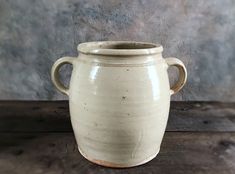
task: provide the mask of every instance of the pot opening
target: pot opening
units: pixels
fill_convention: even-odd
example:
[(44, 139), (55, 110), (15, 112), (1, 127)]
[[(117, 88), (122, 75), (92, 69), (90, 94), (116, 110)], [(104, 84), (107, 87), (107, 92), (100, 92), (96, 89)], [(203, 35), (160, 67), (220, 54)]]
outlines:
[(152, 54), (161, 53), (163, 50), (162, 46), (158, 44), (148, 43), (144, 42), (120, 41), (101, 41), (99, 42), (90, 42), (79, 44), (78, 49), (78, 51), (83, 53), (86, 54), (91, 54), (110, 55), (120, 55), (118, 56), (125, 55), (139, 55)]
[(152, 44), (144, 43), (136, 43), (132, 42), (134, 43), (117, 43), (107, 44), (103, 44), (99, 45), (99, 48), (104, 49), (140, 49), (155, 48), (156, 46)]

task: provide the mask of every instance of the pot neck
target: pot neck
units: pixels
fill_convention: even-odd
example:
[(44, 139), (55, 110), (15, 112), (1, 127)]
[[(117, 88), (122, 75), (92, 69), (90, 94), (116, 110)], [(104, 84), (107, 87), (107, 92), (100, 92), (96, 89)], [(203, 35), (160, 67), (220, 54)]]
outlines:
[(147, 55), (129, 56), (118, 56), (110, 55), (112, 56), (106, 55), (100, 55), (86, 54), (80, 53), (78, 59), (76, 59), (80, 62), (86, 63), (87, 64), (91, 64), (99, 66), (138, 66), (143, 66), (155, 64), (159, 63), (164, 62), (164, 59), (162, 57), (161, 53), (159, 54)]

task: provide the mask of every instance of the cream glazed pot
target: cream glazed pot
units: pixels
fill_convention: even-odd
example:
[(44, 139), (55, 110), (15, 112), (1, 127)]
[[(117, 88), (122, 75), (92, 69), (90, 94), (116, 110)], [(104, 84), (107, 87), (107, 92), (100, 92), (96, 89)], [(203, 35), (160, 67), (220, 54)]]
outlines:
[[(69, 96), (69, 101), (71, 120), (79, 151), (84, 157), (93, 162), (104, 166), (113, 167), (130, 167), (143, 164), (151, 160), (158, 154), (167, 123), (170, 104), (170, 96), (180, 90), (186, 82), (187, 74), (185, 66), (179, 59), (173, 58), (162, 59), (162, 53), (163, 49), (161, 45), (141, 42), (117, 41), (102, 41), (100, 42), (93, 42), (83, 43), (78, 46), (79, 56), (75, 58), (71, 57), (64, 57), (56, 61), (52, 68), (51, 76), (54, 84), (59, 91)], [(73, 68), (69, 88), (65, 87), (59, 79), (59, 68), (65, 64), (72, 64)], [(171, 66), (176, 66), (179, 70), (179, 76), (178, 81), (170, 88), (167, 70)]]

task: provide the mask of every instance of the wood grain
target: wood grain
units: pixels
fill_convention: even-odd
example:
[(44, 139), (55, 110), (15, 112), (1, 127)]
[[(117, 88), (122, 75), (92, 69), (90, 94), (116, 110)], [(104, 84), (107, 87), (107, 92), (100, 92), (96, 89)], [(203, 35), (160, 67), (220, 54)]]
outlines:
[(34, 174), (69, 174), (86, 173), (91, 174), (95, 173), (108, 174), (123, 174), (129, 173), (137, 174), (146, 173), (183, 174), (187, 173), (210, 174), (218, 173), (223, 174), (233, 174), (235, 170), (235, 103), (205, 102), (172, 102), (169, 120), (168, 124), (159, 155), (152, 161), (144, 165), (128, 169), (116, 169), (106, 168), (93, 164), (82, 157), (78, 151), (72, 130), (69, 117), (68, 101), (0, 101), (0, 174), (23, 174), (27, 173)]
[(69, 174), (81, 173), (83, 174), (87, 173), (91, 174), (95, 173), (108, 174), (122, 174), (126, 173), (135, 174), (149, 173), (180, 174), (190, 174), (194, 173), (207, 174), (215, 174), (213, 173), (227, 174), (234, 173), (235, 169), (235, 133), (209, 133), (171, 132), (167, 132), (164, 137), (160, 153), (155, 159), (145, 165), (128, 169), (114, 169), (106, 168), (93, 164), (82, 157), (79, 153), (72, 133), (1, 133), (0, 146), (0, 174), (23, 174), (27, 173), (60, 174), (64, 173)]
[[(72, 130), (69, 115), (68, 101), (0, 101), (0, 132), (68, 132), (72, 132)], [(206, 102), (172, 102), (171, 107), (169, 119), (167, 127), (167, 132), (182, 131), (193, 131), (200, 132), (204, 131), (225, 132), (235, 132), (235, 103)]]

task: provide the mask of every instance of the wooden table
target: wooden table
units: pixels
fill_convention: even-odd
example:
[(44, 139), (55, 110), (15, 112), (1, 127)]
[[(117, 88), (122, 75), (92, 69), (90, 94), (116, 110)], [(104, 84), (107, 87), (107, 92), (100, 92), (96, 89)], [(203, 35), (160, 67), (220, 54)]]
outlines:
[(162, 174), (192, 174), (190, 173), (211, 174), (235, 174), (235, 103), (203, 102), (172, 102), (169, 120), (168, 124), (159, 155), (152, 161), (142, 166), (126, 169), (116, 169), (106, 168), (93, 164), (82, 157), (78, 152), (71, 126), (69, 116), (68, 101), (0, 101), (0, 132), (1, 136), (0, 143), (0, 174), (76, 174), (94, 173), (109, 174), (124, 174), (128, 173), (139, 174), (155, 173)]

